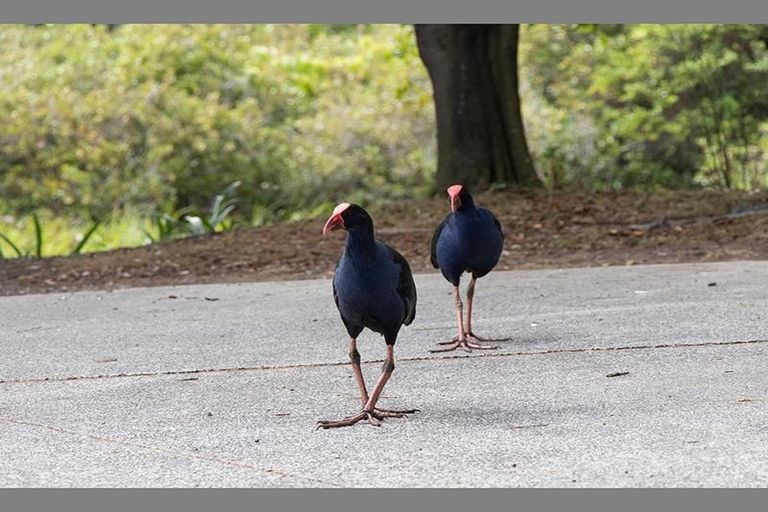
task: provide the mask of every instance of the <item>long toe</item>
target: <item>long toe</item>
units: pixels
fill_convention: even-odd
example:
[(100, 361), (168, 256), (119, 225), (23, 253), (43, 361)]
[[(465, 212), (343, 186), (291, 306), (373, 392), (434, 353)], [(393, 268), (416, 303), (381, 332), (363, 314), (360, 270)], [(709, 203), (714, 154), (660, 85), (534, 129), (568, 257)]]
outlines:
[(322, 420), (317, 422), (317, 429), (327, 429), (351, 426), (363, 420), (367, 420), (370, 425), (377, 426), (381, 426), (379, 419), (375, 417), (371, 412), (363, 411), (358, 414), (344, 418), (340, 420)]
[(455, 340), (455, 341), (439, 343), (439, 345), (447, 345), (443, 348), (432, 349), (428, 352), (435, 353), (447, 352), (451, 351), (456, 350), (460, 348), (464, 350), (469, 350), (466, 346), (466, 341), (464, 340), (458, 341), (460, 340)]
[(468, 332), (467, 336), (470, 340), (482, 342), (498, 342), (511, 341), (512, 339), (511, 337), (499, 338), (487, 338), (476, 335), (472, 332)]
[(429, 352), (434, 353), (447, 352), (459, 349), (470, 351), (474, 349), (481, 350), (494, 350), (500, 347), (485, 345), (471, 341), (469, 337), (462, 340), (457, 340), (453, 341), (444, 348), (433, 349)]
[(466, 341), (466, 346), (471, 349), (484, 350), (495, 350), (500, 348), (498, 346), (486, 345), (481, 344), (470, 341), (469, 338)]
[(378, 408), (378, 407), (374, 409), (373, 414), (382, 418), (390, 417), (401, 418), (420, 411), (417, 409), (405, 409), (401, 410)]

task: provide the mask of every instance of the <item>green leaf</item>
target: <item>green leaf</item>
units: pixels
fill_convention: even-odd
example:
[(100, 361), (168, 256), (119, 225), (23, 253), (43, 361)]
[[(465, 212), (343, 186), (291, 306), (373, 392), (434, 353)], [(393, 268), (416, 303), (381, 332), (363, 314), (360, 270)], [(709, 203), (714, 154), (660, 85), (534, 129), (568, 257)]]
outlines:
[(202, 235), (208, 232), (205, 226), (202, 218), (198, 216), (185, 216), (184, 218), (187, 223), (187, 227), (190, 233), (194, 236)]
[(102, 223), (99, 219), (98, 221), (94, 222), (90, 229), (85, 233), (80, 241), (75, 247), (72, 252), (72, 254), (79, 254), (84, 246)]
[(14, 244), (12, 240), (5, 235), (1, 233), (0, 234), (0, 238), (4, 241), (15, 251), (19, 258), (20, 257), (24, 257), (24, 253), (18, 248), (16, 244)]
[(36, 250), (36, 256), (41, 259), (42, 256), (43, 242), (43, 238), (42, 229), (38, 215), (36, 213), (32, 215), (35, 232)]

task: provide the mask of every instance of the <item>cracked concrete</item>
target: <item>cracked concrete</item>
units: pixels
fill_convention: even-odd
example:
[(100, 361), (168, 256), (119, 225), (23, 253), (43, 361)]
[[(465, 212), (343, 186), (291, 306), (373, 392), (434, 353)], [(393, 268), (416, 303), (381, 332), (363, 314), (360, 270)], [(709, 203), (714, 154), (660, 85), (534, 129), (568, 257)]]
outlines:
[[(768, 482), (767, 308), (768, 262), (728, 263), (494, 273), (478, 282), (476, 323), (481, 335), (513, 337), (494, 353), (428, 354), (428, 350), (454, 332), (450, 286), (437, 275), (418, 275), (419, 301), (415, 323), (402, 331), (396, 350), (397, 368), (381, 399), (390, 407), (417, 407), (423, 411), (405, 420), (388, 420), (380, 429), (364, 425), (333, 431), (315, 431), (315, 422), (355, 412), (359, 400), (346, 357), (346, 340), (325, 281), (171, 287), (0, 298), (0, 396), (0, 486), (765, 486)], [(385, 347), (380, 337), (366, 333), (359, 344), (368, 378), (376, 375)], [(218, 301), (183, 300), (206, 296)]]

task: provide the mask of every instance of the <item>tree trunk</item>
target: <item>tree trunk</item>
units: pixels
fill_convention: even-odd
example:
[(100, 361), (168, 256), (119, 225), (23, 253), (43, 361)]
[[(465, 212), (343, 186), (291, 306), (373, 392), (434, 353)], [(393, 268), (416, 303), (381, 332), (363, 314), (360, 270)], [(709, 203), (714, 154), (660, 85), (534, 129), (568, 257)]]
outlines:
[(492, 184), (503, 183), (537, 186), (541, 183), (535, 171), (526, 142), (520, 107), (517, 71), (517, 54), (519, 25), (416, 25), (416, 36), (421, 58), (426, 66), (433, 84), (437, 123), (438, 153), (437, 186), (441, 188), (456, 183), (462, 183), (473, 189), (485, 188)]

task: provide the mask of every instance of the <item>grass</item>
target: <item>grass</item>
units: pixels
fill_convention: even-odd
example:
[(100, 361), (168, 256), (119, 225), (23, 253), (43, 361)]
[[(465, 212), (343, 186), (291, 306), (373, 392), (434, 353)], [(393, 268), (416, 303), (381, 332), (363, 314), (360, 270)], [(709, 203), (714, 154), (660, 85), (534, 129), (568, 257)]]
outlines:
[[(147, 213), (136, 211), (126, 211), (116, 212), (103, 220), (91, 222), (78, 217), (57, 215), (42, 211), (32, 216), (17, 218), (0, 215), (0, 258), (61, 256), (141, 246), (166, 240), (228, 230), (236, 226), (272, 224), (257, 216), (251, 221), (221, 214), (230, 206), (225, 204), (223, 208), (206, 215), (193, 215), (184, 210), (172, 213)], [(314, 211), (292, 215), (289, 220), (299, 220), (316, 215)], [(329, 207), (324, 207), (321, 212), (329, 211)]]
[(191, 208), (185, 208), (172, 213), (156, 211), (149, 215), (128, 211), (116, 212), (106, 220), (100, 219), (86, 224), (80, 219), (64, 217), (50, 213), (40, 215), (37, 211), (26, 219), (17, 219), (10, 216), (0, 217), (0, 260), (12, 253), (17, 257), (29, 257), (58, 256), (144, 245), (168, 239), (199, 235), (232, 229), (235, 221), (230, 215), (238, 205), (237, 190), (241, 182), (235, 181), (213, 197), (208, 214), (195, 214)]
[(87, 223), (78, 218), (57, 216), (42, 212), (29, 217), (14, 219), (7, 217), (0, 217), (0, 258), (32, 256), (38, 257), (59, 256), (114, 249), (120, 247), (132, 247), (144, 245), (152, 241), (147, 237), (146, 232), (152, 232), (155, 228), (150, 219), (135, 212), (126, 212), (101, 222)]

